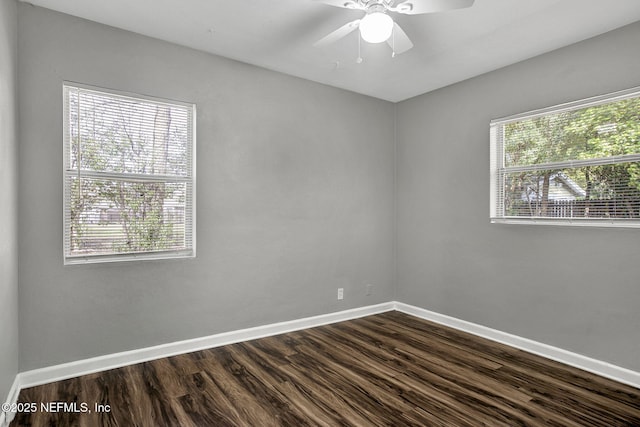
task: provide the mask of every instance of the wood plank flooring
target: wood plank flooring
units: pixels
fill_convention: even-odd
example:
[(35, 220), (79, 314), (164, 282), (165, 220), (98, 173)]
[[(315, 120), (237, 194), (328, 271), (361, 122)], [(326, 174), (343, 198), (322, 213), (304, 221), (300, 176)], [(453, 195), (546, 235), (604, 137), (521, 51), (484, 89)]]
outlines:
[[(153, 361), (22, 390), (18, 402), (36, 403), (39, 407), (36, 413), (19, 413), (10, 426), (386, 426), (636, 426), (640, 426), (640, 390), (515, 349), (397, 312), (389, 312), (359, 319)], [(75, 403), (80, 410), (85, 403), (91, 412), (45, 412), (38, 405), (50, 402)], [(97, 413), (94, 409), (96, 403), (110, 406), (110, 411)]]

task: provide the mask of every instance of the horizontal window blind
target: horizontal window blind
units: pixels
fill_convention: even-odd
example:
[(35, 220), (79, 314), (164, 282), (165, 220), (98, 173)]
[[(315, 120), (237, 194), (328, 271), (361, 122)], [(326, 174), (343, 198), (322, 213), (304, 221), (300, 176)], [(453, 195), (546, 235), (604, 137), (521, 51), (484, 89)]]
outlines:
[(631, 90), (493, 121), (490, 134), (491, 142), (491, 219), (495, 222), (532, 222), (593, 225), (640, 226), (640, 91)]
[(70, 263), (195, 256), (194, 183), (194, 104), (189, 104), (115, 92), (72, 84), (64, 84), (64, 94), (65, 200), (64, 225), (65, 229), (64, 262)]

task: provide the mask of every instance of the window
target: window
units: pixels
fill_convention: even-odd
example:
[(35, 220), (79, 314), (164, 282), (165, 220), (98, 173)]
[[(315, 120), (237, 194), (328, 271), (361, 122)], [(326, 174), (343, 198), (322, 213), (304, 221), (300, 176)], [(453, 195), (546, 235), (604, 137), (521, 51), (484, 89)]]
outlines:
[(157, 258), (183, 257), (195, 257), (194, 184), (194, 129), (195, 105), (122, 93), (73, 84), (64, 84), (64, 254), (65, 264)]
[(492, 121), (490, 126), (491, 152), (491, 222), (532, 223), (640, 227), (640, 88), (629, 90)]

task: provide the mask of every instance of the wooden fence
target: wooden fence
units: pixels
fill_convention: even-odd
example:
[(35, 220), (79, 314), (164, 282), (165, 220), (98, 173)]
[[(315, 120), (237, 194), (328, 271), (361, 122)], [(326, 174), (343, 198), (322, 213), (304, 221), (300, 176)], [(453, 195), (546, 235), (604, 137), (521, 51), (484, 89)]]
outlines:
[(640, 218), (640, 200), (589, 199), (591, 200), (551, 200), (548, 202), (546, 215), (542, 215), (542, 203), (538, 201), (529, 202), (520, 200), (513, 202), (507, 214), (511, 216), (539, 216), (559, 218)]

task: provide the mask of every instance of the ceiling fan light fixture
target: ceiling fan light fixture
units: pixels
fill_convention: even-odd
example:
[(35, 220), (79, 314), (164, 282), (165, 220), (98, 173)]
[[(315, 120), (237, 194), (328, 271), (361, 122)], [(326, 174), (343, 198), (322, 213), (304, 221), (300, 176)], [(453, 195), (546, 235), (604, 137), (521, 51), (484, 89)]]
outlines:
[(380, 43), (386, 41), (391, 36), (394, 23), (392, 18), (384, 12), (374, 12), (366, 15), (361, 21), (359, 27), (362, 39), (370, 43)]

